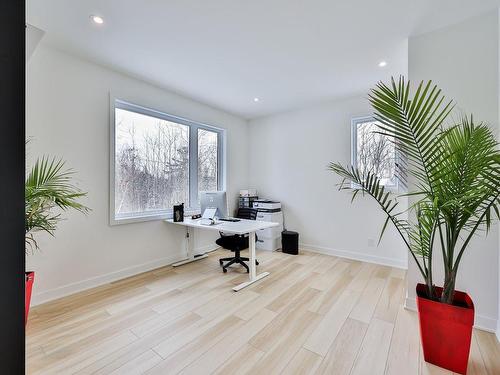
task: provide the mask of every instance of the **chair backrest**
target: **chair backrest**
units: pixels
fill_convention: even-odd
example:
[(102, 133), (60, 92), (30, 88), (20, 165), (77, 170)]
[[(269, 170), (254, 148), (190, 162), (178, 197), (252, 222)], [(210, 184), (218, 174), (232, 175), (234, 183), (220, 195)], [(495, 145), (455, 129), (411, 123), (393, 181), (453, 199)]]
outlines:
[(237, 218), (251, 220), (256, 220), (257, 214), (257, 210), (252, 208), (239, 208), (237, 214)]

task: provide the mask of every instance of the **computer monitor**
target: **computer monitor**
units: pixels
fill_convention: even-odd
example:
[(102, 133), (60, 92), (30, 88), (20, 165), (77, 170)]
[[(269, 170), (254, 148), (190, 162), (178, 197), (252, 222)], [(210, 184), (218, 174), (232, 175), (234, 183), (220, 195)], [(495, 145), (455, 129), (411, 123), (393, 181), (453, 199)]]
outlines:
[(219, 218), (224, 218), (228, 217), (228, 209), (226, 193), (225, 191), (201, 191), (200, 194), (200, 198), (201, 214), (203, 214), (206, 208), (216, 208), (217, 210), (216, 216)]

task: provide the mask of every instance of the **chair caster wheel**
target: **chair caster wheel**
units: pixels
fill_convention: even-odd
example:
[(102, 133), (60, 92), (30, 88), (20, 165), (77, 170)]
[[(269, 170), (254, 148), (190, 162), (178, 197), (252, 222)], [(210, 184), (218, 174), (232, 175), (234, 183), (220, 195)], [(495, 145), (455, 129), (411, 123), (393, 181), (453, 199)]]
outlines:
[(259, 262), (257, 260), (255, 263), (257, 264), (255, 265), (259, 265)]
[(219, 260), (220, 266), (223, 266), (223, 261), (221, 260)]
[(226, 273), (227, 273), (227, 269), (225, 268), (223, 268), (223, 272)]

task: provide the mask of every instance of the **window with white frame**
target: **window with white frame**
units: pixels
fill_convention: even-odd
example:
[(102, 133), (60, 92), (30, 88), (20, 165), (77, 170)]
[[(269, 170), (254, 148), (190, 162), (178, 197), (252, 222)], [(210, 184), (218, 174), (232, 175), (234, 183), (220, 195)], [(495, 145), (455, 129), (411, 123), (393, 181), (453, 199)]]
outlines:
[(398, 187), (398, 182), (396, 176), (397, 154), (393, 137), (380, 134), (376, 124), (378, 123), (373, 117), (364, 117), (352, 119), (352, 165), (358, 168), (362, 176), (366, 176), (368, 171), (377, 175), (380, 179), (382, 184), (388, 188), (396, 190)]
[(115, 100), (112, 116), (112, 145), (110, 186), (111, 192), (111, 222), (115, 223), (165, 218), (171, 216), (173, 205), (184, 203), (186, 212), (199, 206), (199, 191), (222, 189), (222, 143), (223, 130), (153, 110), (119, 100)]

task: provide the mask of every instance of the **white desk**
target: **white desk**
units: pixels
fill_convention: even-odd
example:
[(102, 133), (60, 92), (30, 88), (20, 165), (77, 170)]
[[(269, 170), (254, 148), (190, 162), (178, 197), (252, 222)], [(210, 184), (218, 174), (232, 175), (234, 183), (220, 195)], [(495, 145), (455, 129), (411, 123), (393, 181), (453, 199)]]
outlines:
[(165, 221), (168, 223), (183, 226), (187, 228), (186, 245), (187, 259), (181, 262), (173, 264), (174, 267), (202, 259), (207, 257), (206, 253), (195, 257), (193, 249), (194, 243), (194, 229), (218, 231), (231, 234), (249, 234), (249, 281), (242, 283), (232, 289), (238, 291), (269, 275), (269, 272), (264, 272), (258, 275), (256, 274), (255, 235), (256, 231), (263, 229), (279, 226), (279, 223), (248, 220), (241, 219), (237, 222), (231, 222), (221, 221), (215, 225), (201, 225), (200, 219), (194, 220), (185, 217), (183, 222), (175, 222), (171, 219)]

